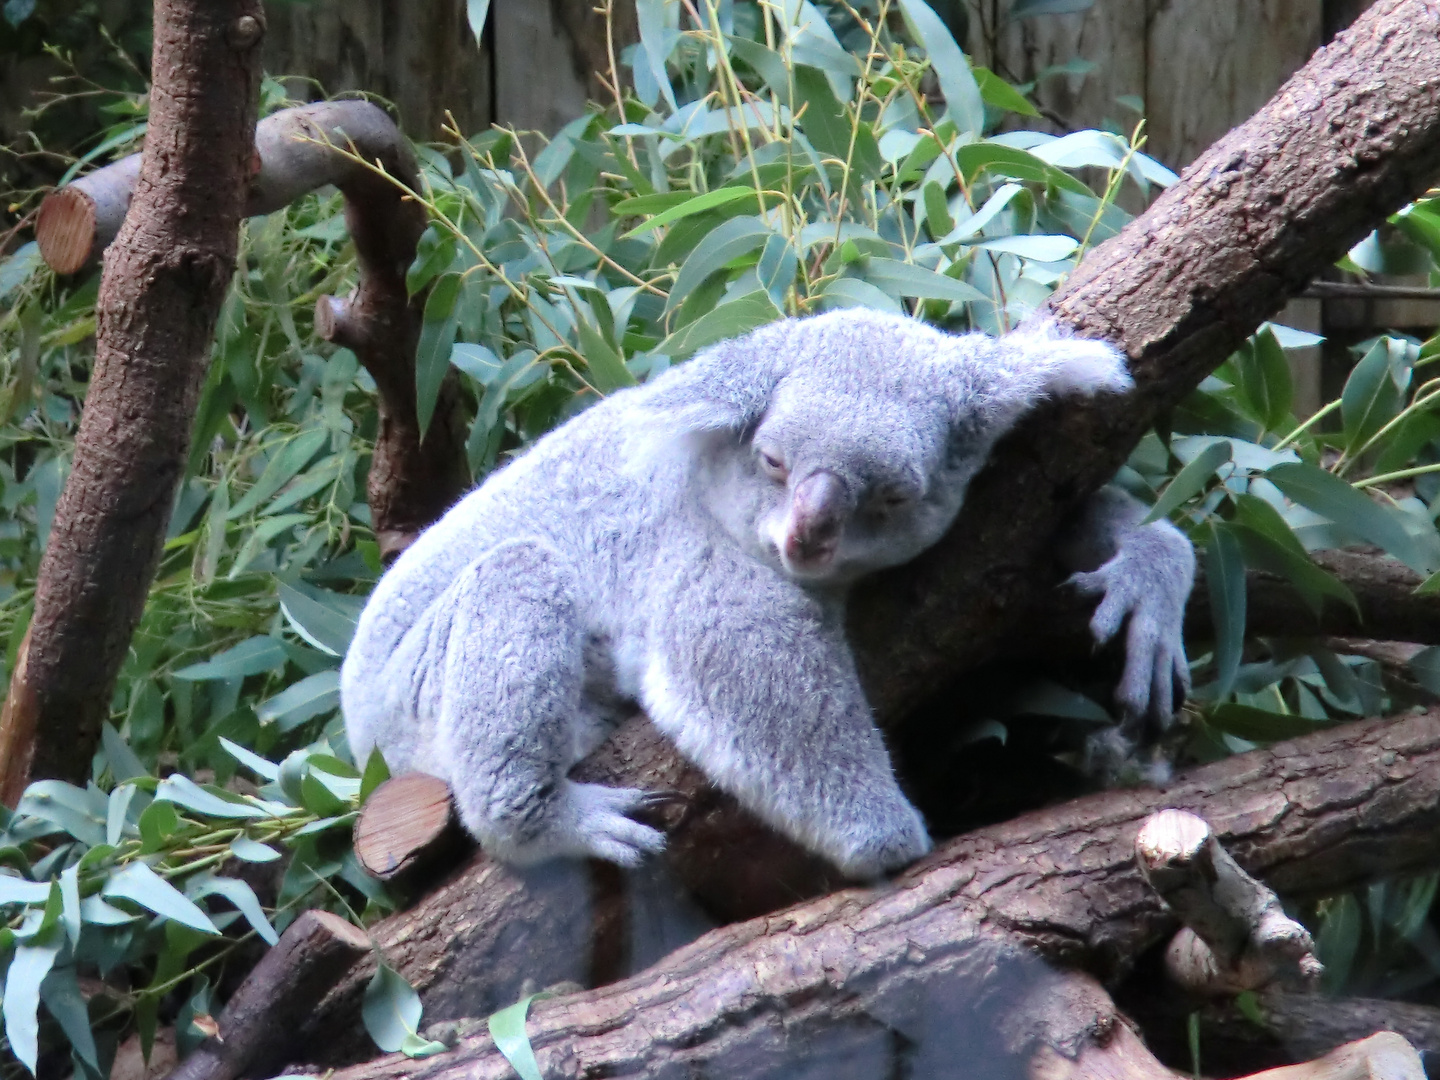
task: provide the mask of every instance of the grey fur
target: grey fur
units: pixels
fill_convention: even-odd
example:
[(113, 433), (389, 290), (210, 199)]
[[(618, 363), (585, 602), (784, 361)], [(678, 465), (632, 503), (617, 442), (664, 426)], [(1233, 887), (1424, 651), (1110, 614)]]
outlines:
[[(522, 865), (559, 855), (594, 855), (628, 866), (664, 845), (661, 833), (630, 819), (643, 793), (572, 782), (566, 772), (604, 738), (633, 698), (708, 776), (769, 824), (859, 878), (911, 862), (931, 846), (923, 821), (901, 792), (858, 681), (843, 633), (844, 588), (864, 573), (908, 560), (942, 536), (997, 438), (1038, 400), (1052, 393), (1122, 391), (1131, 384), (1122, 357), (1106, 344), (1042, 333), (1004, 338), (947, 335), (909, 319), (872, 312), (847, 311), (771, 325), (708, 350), (643, 386), (614, 394), (547, 436), (463, 500), (407, 550), (380, 582), (363, 614), (341, 676), (349, 742), (358, 758), (378, 744), (395, 771), (424, 769), (450, 781), (463, 823), (491, 854)], [(1115, 561), (1104, 611), (1144, 612), (1146, 601), (1125, 591), (1129, 547)], [(1131, 645), (1151, 650), (1141, 666), (1159, 663), (1151, 637), (1132, 633)], [(1174, 643), (1168, 624), (1154, 640)]]

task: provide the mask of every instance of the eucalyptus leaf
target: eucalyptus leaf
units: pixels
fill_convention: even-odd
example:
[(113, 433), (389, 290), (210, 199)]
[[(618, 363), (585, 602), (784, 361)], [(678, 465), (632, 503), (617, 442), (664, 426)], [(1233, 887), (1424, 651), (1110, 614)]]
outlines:
[(281, 608), (291, 627), (311, 645), (334, 656), (344, 656), (355, 631), (355, 607), (336, 594), (308, 587), (303, 591), (296, 585), (282, 581), (278, 586)]
[(1398, 414), (1403, 404), (1402, 389), (1392, 377), (1388, 339), (1380, 338), (1365, 354), (1355, 366), (1347, 380), (1341, 399), (1341, 409), (1344, 425), (1345, 447), (1348, 452), (1356, 452), (1361, 445)]
[(429, 427), (450, 360), (451, 351), (458, 328), (458, 315), (455, 309), (463, 279), (459, 274), (447, 273), (439, 277), (433, 284), (425, 302), (420, 338), (416, 352), (416, 407), (422, 440)]
[(1231, 526), (1213, 523), (1209, 526), (1205, 555), (1206, 582), (1210, 597), (1215, 639), (1215, 699), (1228, 697), (1238, 671), (1243, 650), (1246, 619), (1246, 588), (1243, 549)]
[(273, 861), (281, 858), (281, 854), (272, 847), (254, 840), (241, 836), (231, 841), (230, 848), (235, 857), (244, 861), (260, 863)]
[(1231, 442), (1222, 440), (1211, 444), (1182, 468), (1170, 482), (1141, 523), (1147, 524), (1167, 517), (1209, 486), (1211, 480), (1222, 466), (1232, 461), (1233, 451)]
[(99, 1076), (98, 1056), (86, 1001), (80, 989), (74, 967), (68, 964), (63, 967), (53, 967), (41, 982), (39, 991), (42, 1002), (60, 1026), (76, 1055)]
[(381, 962), (367, 987), (362, 1001), (362, 1018), (367, 1031), (381, 1051), (392, 1052), (400, 1050), (407, 1036), (416, 1035), (422, 1012), (422, 1005), (416, 992), (402, 976), (387, 964)]
[(762, 290), (726, 302), (670, 335), (656, 347), (657, 351), (676, 358), (685, 357), (713, 343), (737, 336), (780, 318), (781, 314), (767, 293)]
[(542, 995), (531, 994), (510, 1006), (491, 1015), (487, 1021), (489, 1031), (496, 1047), (511, 1065), (522, 1080), (543, 1080), (537, 1061), (526, 1030), (526, 1019), (531, 1002)]
[(219, 931), (206, 913), (143, 862), (132, 862), (120, 869), (107, 880), (101, 893), (104, 897), (126, 899), (134, 902), (156, 914), (207, 934), (218, 935)]
[(923, 0), (898, 0), (905, 20), (913, 36), (926, 51), (946, 101), (951, 119), (961, 131), (978, 135), (983, 130), (984, 114), (981, 92), (966, 56), (954, 40), (944, 23)]
[(254, 892), (249, 884), (239, 879), (214, 875), (199, 875), (186, 884), (185, 895), (193, 901), (207, 896), (218, 895), (227, 900), (239, 910), (261, 939), (274, 946), (278, 941), (278, 935), (266, 917)]
[(291, 685), (281, 692), (257, 706), (256, 714), (261, 723), (274, 724), (281, 732), (288, 732), (311, 718), (333, 710), (339, 706), (339, 670), (332, 669), (313, 674)]
[(1306, 463), (1280, 463), (1264, 473), (1287, 497), (1332, 521), (1363, 539), (1378, 545), (1419, 572), (1428, 573), (1437, 568), (1429, 565), (1418, 546), (1406, 530), (1398, 512), (1380, 504), (1333, 474)]
[(488, 16), (490, 0), (466, 0), (467, 22), (477, 44), (480, 43)]
[(190, 665), (173, 673), (173, 678), (194, 681), (222, 680), (245, 677), (279, 669), (285, 662), (285, 654), (280, 639), (268, 636), (255, 636), (214, 656), (210, 660)]
[(3, 995), (3, 1006), (5, 1033), (11, 1051), (33, 1075), (36, 1071), (38, 1054), (38, 1016), (41, 984), (50, 971), (60, 951), (61, 943), (57, 940), (50, 943), (18, 946), (6, 972)]
[(1266, 743), (1295, 738), (1313, 733), (1319, 725), (1313, 720), (1298, 715), (1274, 712), (1239, 703), (1224, 703), (1212, 710), (1207, 718), (1210, 724), (1218, 729), (1252, 742)]
[(891, 295), (963, 302), (989, 300), (980, 290), (964, 282), (910, 263), (888, 258), (868, 258), (863, 265), (863, 272), (867, 281)]
[(712, 275), (734, 260), (761, 248), (769, 238), (776, 235), (774, 229), (760, 218), (747, 216), (731, 219), (718, 226), (699, 243), (685, 260), (670, 291), (666, 305), (667, 309), (674, 309), (696, 288)]

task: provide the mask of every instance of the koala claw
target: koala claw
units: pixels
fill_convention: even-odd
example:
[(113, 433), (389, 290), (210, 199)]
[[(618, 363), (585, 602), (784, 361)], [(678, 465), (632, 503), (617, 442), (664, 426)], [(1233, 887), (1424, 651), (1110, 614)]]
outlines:
[(625, 867), (636, 867), (647, 856), (662, 851), (667, 840), (662, 832), (632, 819), (629, 815), (656, 805), (654, 794), (640, 789), (618, 788), (592, 784), (573, 784), (572, 793), (578, 819), (575, 824), (576, 838), (582, 852)]
[(1083, 595), (1102, 597), (1089, 625), (1097, 645), (1104, 645), (1118, 634), (1128, 618), (1124, 671), (1115, 695), (1125, 719), (1125, 727), (1132, 733), (1151, 718), (1163, 730), (1173, 718), (1177, 688), (1183, 701), (1191, 682), (1183, 644), (1183, 610), (1189, 584), (1182, 594), (1152, 580), (1142, 569), (1131, 565), (1123, 552), (1094, 571), (1075, 574), (1067, 581)]

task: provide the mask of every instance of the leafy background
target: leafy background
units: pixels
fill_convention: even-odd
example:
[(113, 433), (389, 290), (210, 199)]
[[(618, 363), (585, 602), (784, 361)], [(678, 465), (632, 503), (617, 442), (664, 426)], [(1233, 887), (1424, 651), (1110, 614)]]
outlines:
[[(901, 311), (947, 327), (1003, 333), (1037, 308), (1086, 251), (1116, 233), (1174, 175), (1145, 154), (1140, 101), (1129, 129), (1048, 133), (1023, 87), (970, 64), (939, 14), (920, 0), (861, 4), (637, 1), (641, 42), (620, 59), (634, 92), (594, 105), (548, 140), (498, 128), (418, 150), (430, 224), (407, 280), (413, 293), (428, 289), (417, 376), (421, 421), (428, 422), (445, 372), (458, 370), (470, 415), (467, 457), (476, 480), (599, 397), (652, 376), (709, 344), (778, 318), (856, 305)], [(361, 872), (347, 846), (355, 809), (384, 774), (383, 762), (351, 762), (337, 711), (337, 668), (380, 561), (362, 492), (376, 429), (374, 385), (350, 352), (319, 341), (310, 322), (316, 296), (347, 291), (356, 273), (338, 194), (320, 192), (246, 226), (158, 576), (123, 672), (89, 786), (38, 781), (2, 823), (0, 895), (6, 1070), (107, 1075), (118, 1041), (137, 1031), (147, 1049), (160, 1023), (173, 1024), (183, 1049), (202, 1037), (217, 982), (228, 986), (302, 909), (323, 905), (365, 924), (394, 907), (384, 889)], [(1440, 343), (1384, 334), (1362, 343), (1342, 395), (1308, 418), (1295, 416), (1288, 350), (1315, 344), (1313, 335), (1268, 325), (1217, 370), (1162, 430), (1147, 435), (1117, 480), (1188, 532), (1201, 550), (1216, 623), (1208, 640), (1190, 641), (1196, 689), (1170, 753), (1201, 761), (1349, 719), (1421, 705), (1440, 695), (1440, 653), (1427, 648), (1396, 669), (1317, 641), (1263, 641), (1246, 633), (1244, 570), (1280, 573), (1313, 605), (1354, 601), (1306, 552), (1358, 544), (1383, 550), (1440, 584), (1440, 419), (1433, 365)], [(37, 564), (65, 478), (92, 353), (97, 274), (55, 279), (29, 243), (0, 259), (0, 632), (7, 675), (29, 618)], [(1434, 991), (1440, 962), (1432, 914), (1436, 875), (1331, 899), (1311, 910), (1331, 988), (1385, 995)], [(1341, 263), (1352, 274), (1381, 274), (1399, 250), (1438, 280), (1440, 202), (1409, 206)], [(998, 739), (1038, 714), (1089, 730), (1109, 705), (1068, 686), (1025, 687), (978, 735)], [(423, 1055), (419, 1003), (397, 974), (382, 965), (365, 1013), (379, 1045)], [(94, 114), (103, 121), (71, 175), (138, 147), (146, 102), (119, 80)], [(288, 105), (278, 82), (265, 82), (262, 112)]]

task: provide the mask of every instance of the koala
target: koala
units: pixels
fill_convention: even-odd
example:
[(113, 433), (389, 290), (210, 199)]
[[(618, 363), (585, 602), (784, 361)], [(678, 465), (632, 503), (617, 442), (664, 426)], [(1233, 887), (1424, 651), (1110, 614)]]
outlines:
[[(845, 590), (862, 575), (909, 560), (943, 536), (997, 439), (1038, 401), (1051, 395), (1121, 393), (1132, 385), (1122, 356), (1110, 346), (1044, 329), (993, 340), (981, 334), (951, 335), (899, 315), (845, 310), (776, 323), (715, 346), (639, 386), (614, 393), (552, 432), (458, 503), (398, 558), (368, 600), (342, 670), (341, 695), (349, 741), (358, 760), (378, 745), (394, 771), (423, 770), (450, 782), (462, 823), (494, 857), (521, 866), (558, 856), (592, 856), (629, 866), (663, 847), (664, 835), (630, 817), (650, 798), (641, 791), (574, 782), (566, 775), (639, 703), (686, 757), (763, 821), (860, 880), (906, 865), (931, 848), (924, 821), (902, 792), (863, 693), (844, 634)], [(1175, 551), (1189, 544), (1168, 525), (1142, 527), (1127, 507), (1092, 531), (1105, 559), (1076, 583), (1103, 596), (1094, 629), (1105, 637), (1129, 617), (1130, 670), (1121, 696), (1135, 713), (1169, 713), (1171, 681), (1185, 679), (1178, 616), (1190, 584), (1171, 564), (1150, 573), (1138, 534), (1164, 533)]]

